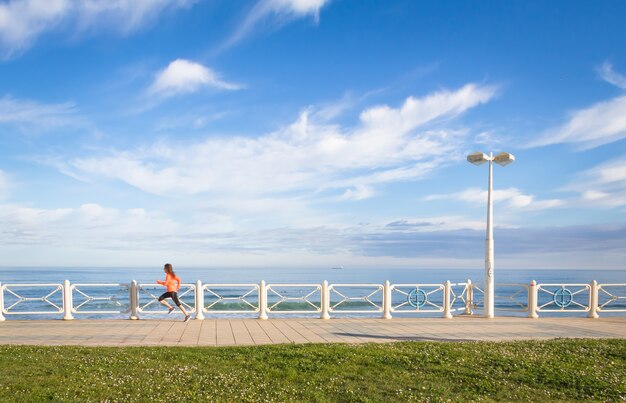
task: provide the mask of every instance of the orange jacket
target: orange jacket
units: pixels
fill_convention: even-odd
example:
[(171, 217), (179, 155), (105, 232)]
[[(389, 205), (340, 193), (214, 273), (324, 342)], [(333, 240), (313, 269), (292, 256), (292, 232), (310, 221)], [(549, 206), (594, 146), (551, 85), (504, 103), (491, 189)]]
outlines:
[(180, 288), (181, 282), (180, 278), (174, 274), (170, 274), (168, 273), (167, 272), (165, 281), (156, 280), (158, 284), (165, 285), (167, 288), (167, 292), (178, 292), (179, 288)]

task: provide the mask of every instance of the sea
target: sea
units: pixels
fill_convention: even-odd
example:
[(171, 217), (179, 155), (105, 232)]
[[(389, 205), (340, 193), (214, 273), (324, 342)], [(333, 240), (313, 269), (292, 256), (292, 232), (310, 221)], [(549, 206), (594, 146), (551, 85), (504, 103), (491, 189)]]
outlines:
[[(323, 267), (315, 268), (290, 267), (272, 268), (191, 268), (177, 267), (176, 272), (184, 284), (179, 293), (182, 302), (191, 310), (195, 307), (193, 286), (199, 279), (204, 285), (205, 317), (258, 317), (258, 285), (263, 279), (268, 285), (268, 303), (270, 317), (319, 316), (322, 280), (330, 284), (331, 317), (380, 317), (382, 309), (383, 282), (388, 281), (392, 284), (393, 317), (440, 316), (443, 303), (443, 282), (452, 282), (453, 314), (481, 314), (484, 268), (463, 269)], [(72, 286), (73, 314), (74, 319), (122, 319), (130, 316), (129, 285), (133, 279), (138, 283), (139, 318), (158, 319), (168, 317), (165, 309), (156, 299), (165, 290), (155, 282), (164, 278), (162, 266), (152, 267), (4, 267), (0, 268), (4, 317), (8, 320), (61, 319), (63, 315), (62, 283), (67, 279)], [(589, 284), (593, 279), (602, 285), (599, 294), (599, 303), (602, 307), (601, 316), (626, 315), (626, 270), (570, 269), (495, 269), (496, 316), (527, 316), (528, 284), (533, 280), (542, 285), (539, 295), (540, 316), (587, 316), (589, 302)], [(472, 304), (467, 303), (467, 279), (475, 285)]]

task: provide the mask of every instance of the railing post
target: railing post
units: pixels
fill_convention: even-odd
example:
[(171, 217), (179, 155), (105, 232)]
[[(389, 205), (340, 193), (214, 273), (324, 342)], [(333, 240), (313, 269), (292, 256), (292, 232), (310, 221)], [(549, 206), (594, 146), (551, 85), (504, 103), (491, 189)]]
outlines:
[(452, 318), (451, 309), (451, 284), (449, 280), (447, 280), (444, 284), (444, 309), (443, 318)]
[(4, 304), (3, 297), (4, 291), (2, 287), (2, 283), (0, 281), (0, 321), (5, 321), (5, 318), (3, 314), (4, 308)]
[(205, 318), (203, 313), (204, 309), (204, 292), (201, 280), (197, 280), (196, 284), (195, 295), (195, 303), (196, 313), (195, 320), (204, 320)]
[(268, 319), (267, 310), (267, 291), (266, 284), (264, 280), (262, 280), (260, 284), (259, 295), (259, 319), (263, 320), (267, 320)]
[(383, 314), (382, 318), (385, 319), (391, 319), (392, 317), (391, 312), (392, 300), (391, 302), (392, 296), (392, 292), (391, 288), (390, 283), (387, 279), (384, 284), (383, 291)]
[(131, 314), (129, 319), (133, 320), (137, 320), (139, 319), (138, 312), (138, 288), (136, 280), (132, 280), (129, 290), (130, 294), (130, 302)]
[(471, 280), (472, 279), (467, 279), (466, 286), (466, 299), (464, 315), (472, 315), (473, 313), (472, 309), (473, 303), (473, 286)]
[(63, 320), (73, 320), (74, 318), (72, 314), (72, 304), (73, 306), (72, 297), (72, 293), (70, 284), (69, 280), (65, 280), (63, 284), (63, 307), (64, 313)]
[(330, 319), (329, 309), (330, 305), (330, 298), (328, 282), (329, 281), (325, 280), (322, 283), (321, 295), (322, 313), (320, 318), (326, 320)]
[(529, 311), (528, 318), (538, 318), (537, 310), (538, 302), (538, 292), (536, 280), (532, 280), (529, 285), (528, 294), (528, 303)]
[(598, 312), (597, 314), (598, 306), (598, 284), (596, 280), (593, 280), (590, 284), (590, 299), (589, 312), (588, 316), (589, 318), (593, 318), (595, 319), (599, 317)]

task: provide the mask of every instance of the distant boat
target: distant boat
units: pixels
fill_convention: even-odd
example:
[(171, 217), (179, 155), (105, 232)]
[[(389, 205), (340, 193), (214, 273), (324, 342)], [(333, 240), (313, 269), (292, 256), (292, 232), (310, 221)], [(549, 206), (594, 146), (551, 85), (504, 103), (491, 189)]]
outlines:
[(333, 270), (339, 270), (344, 269), (344, 268), (343, 264), (342, 266), (336, 267), (332, 267)]

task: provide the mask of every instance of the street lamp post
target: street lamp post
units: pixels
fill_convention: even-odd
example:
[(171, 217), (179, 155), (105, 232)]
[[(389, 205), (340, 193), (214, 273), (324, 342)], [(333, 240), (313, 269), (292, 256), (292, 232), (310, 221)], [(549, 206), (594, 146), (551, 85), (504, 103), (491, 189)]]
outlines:
[(486, 241), (485, 260), (484, 306), (484, 313), (487, 318), (494, 318), (494, 253), (493, 230), (493, 218), (492, 179), (492, 161), (502, 166), (505, 166), (513, 162), (515, 158), (512, 154), (504, 152), (500, 153), (494, 157), (492, 153), (488, 156), (480, 151), (467, 156), (467, 160), (474, 165), (480, 165), (489, 161), (487, 215)]

